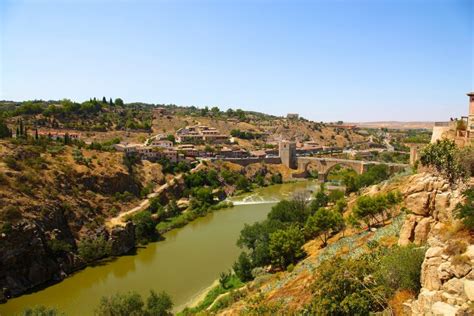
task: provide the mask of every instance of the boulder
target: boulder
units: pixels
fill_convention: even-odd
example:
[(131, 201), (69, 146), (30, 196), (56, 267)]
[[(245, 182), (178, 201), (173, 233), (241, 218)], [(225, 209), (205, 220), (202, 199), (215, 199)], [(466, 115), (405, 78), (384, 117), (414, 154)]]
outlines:
[(444, 262), (440, 257), (434, 257), (425, 260), (422, 265), (421, 278), (421, 282), (422, 286), (428, 290), (439, 290), (441, 286), (441, 281), (438, 274), (438, 270), (439, 266)]
[(435, 220), (444, 222), (450, 220), (451, 218), (451, 196), (452, 196), (451, 192), (444, 192), (442, 193), (437, 193), (435, 197), (434, 203), (434, 207), (435, 211), (433, 212), (433, 216)]
[(411, 215), (408, 215), (400, 231), (398, 245), (401, 246), (405, 246), (409, 244), (413, 241), (414, 236), (414, 232), (416, 224), (416, 216), (409, 214)]
[(432, 218), (428, 217), (420, 220), (416, 226), (414, 230), (414, 243), (417, 245), (422, 245), (426, 243), (428, 238), (429, 233), (431, 228), (431, 225), (433, 222)]
[(472, 268), (470, 263), (460, 263), (462, 264), (451, 265), (451, 270), (454, 275), (459, 278), (465, 277), (471, 270)]
[(470, 301), (474, 301), (474, 281), (472, 280), (470, 280), (464, 279), (463, 284), (464, 289), (464, 293)]
[(435, 302), (432, 306), (431, 311), (434, 316), (454, 316), (458, 315), (459, 308), (456, 307), (443, 302), (437, 301), (439, 302)]
[(440, 257), (442, 257), (441, 256), (443, 252), (443, 248), (438, 246), (434, 246), (436, 247), (431, 247), (427, 250), (425, 254), (425, 258)]
[(463, 295), (464, 289), (464, 284), (462, 280), (457, 278), (452, 278), (444, 283), (442, 287), (442, 290), (446, 291), (448, 293), (458, 295)]
[(135, 231), (134, 226), (132, 222), (127, 222), (126, 226), (117, 226), (113, 228), (110, 234), (111, 248), (111, 253), (113, 256), (117, 256), (125, 254), (131, 251), (135, 246)]
[(423, 192), (414, 193), (406, 197), (405, 202), (406, 207), (416, 215), (427, 216), (429, 215), (432, 208), (432, 193), (423, 191)]

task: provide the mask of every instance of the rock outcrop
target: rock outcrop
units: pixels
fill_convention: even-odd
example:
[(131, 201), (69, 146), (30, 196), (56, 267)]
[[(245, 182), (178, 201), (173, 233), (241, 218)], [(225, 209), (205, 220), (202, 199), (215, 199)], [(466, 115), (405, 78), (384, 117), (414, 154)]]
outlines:
[(453, 210), (462, 200), (463, 185), (453, 188), (445, 179), (428, 174), (416, 174), (409, 179), (407, 188), (403, 192), (406, 207), (410, 213), (402, 227), (398, 243), (403, 246), (410, 244), (421, 245), (428, 245), (421, 271), (421, 290), (416, 300), (412, 300), (405, 303), (405, 312), (409, 315), (472, 315), (474, 311), (470, 309), (474, 302), (474, 245), (469, 245), (469, 240), (457, 237), (449, 238), (449, 230), (456, 225), (456, 221), (453, 217)]

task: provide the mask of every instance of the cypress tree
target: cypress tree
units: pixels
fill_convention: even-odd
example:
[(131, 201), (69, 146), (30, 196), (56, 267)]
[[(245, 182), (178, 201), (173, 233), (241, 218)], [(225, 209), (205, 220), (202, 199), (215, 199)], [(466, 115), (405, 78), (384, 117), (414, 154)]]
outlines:
[(38, 130), (36, 127), (35, 132), (35, 140), (38, 140), (39, 139)]

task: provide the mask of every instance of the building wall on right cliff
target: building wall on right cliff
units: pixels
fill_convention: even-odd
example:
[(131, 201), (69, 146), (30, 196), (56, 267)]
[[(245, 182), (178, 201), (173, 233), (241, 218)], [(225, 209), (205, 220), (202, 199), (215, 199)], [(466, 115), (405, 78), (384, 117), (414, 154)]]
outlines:
[(469, 108), (468, 125), (468, 129), (471, 134), (474, 134), (474, 92), (469, 92), (471, 93), (467, 93), (467, 95), (469, 98)]

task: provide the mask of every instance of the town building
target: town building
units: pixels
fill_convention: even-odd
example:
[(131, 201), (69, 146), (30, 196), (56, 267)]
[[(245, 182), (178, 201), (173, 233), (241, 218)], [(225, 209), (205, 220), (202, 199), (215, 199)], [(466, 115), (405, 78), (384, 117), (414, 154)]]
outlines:
[(299, 114), (295, 113), (288, 113), (287, 115), (287, 119), (291, 120), (295, 120), (299, 119)]
[(195, 126), (187, 126), (189, 127), (179, 129), (176, 134), (176, 139), (178, 143), (201, 144), (221, 144), (229, 142), (229, 136), (220, 133), (216, 128), (203, 125), (199, 125)]

